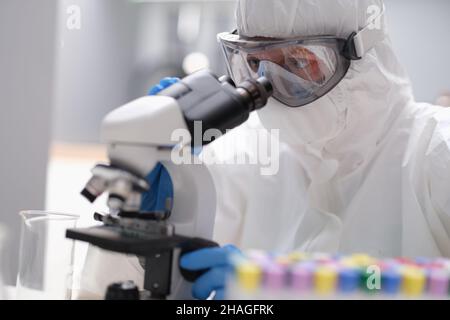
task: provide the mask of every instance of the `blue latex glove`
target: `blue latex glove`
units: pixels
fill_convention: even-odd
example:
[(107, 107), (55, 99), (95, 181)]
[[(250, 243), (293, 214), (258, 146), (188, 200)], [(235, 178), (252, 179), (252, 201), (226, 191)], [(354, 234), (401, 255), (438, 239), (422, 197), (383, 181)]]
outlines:
[(228, 245), (221, 248), (220, 247), (203, 249), (184, 255), (180, 260), (180, 264), (182, 268), (192, 271), (198, 271), (206, 269), (210, 270), (197, 279), (192, 288), (192, 294), (194, 298), (204, 300), (210, 297), (211, 293), (215, 290), (215, 300), (224, 300), (226, 275), (232, 271), (230, 260), (230, 256), (241, 253), (234, 245)]
[(159, 84), (156, 85), (151, 88), (148, 95), (153, 96), (151, 95), (156, 95), (163, 90), (180, 81), (180, 79), (175, 77), (167, 77), (163, 79), (162, 79)]
[[(141, 206), (141, 210), (150, 212), (153, 211), (164, 211), (166, 208), (166, 201), (168, 198), (173, 199), (173, 184), (167, 170), (160, 162), (151, 173), (145, 178), (151, 187), (149, 191), (143, 194)], [(163, 78), (159, 84), (151, 88), (148, 95), (155, 95), (173, 84), (178, 82), (179, 78)]]

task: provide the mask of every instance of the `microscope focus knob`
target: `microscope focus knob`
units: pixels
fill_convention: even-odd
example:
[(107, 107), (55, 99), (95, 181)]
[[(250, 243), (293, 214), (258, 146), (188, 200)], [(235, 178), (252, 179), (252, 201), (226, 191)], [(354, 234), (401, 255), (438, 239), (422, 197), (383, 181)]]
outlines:
[(133, 281), (125, 281), (127, 282), (122, 282), (111, 284), (108, 288), (106, 293), (105, 300), (140, 300), (140, 297), (138, 288)]

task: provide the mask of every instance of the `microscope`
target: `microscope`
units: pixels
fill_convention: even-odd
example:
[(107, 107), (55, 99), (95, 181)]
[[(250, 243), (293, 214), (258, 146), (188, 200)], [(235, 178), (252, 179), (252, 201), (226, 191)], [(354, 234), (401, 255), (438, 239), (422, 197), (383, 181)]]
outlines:
[[(111, 284), (106, 297), (111, 299), (190, 299), (189, 283), (194, 281), (206, 271), (190, 272), (179, 267), (179, 259), (182, 255), (199, 249), (217, 246), (211, 239), (213, 235), (216, 206), (216, 192), (212, 178), (207, 167), (202, 164), (180, 164), (173, 160), (174, 152), (181, 152), (208, 144), (211, 139), (202, 139), (209, 130), (218, 130), (223, 134), (245, 122), (253, 111), (263, 108), (272, 94), (272, 86), (266, 78), (250, 79), (236, 86), (227, 75), (219, 78), (209, 71), (203, 70), (190, 75), (156, 95), (139, 98), (113, 111), (104, 118), (101, 129), (101, 140), (107, 144), (109, 163), (97, 165), (92, 171), (93, 175), (81, 194), (93, 203), (103, 192), (108, 194), (108, 214), (95, 214), (94, 218), (103, 223), (99, 226), (82, 229), (67, 230), (66, 236), (71, 239), (82, 241), (108, 251), (138, 256), (144, 269), (144, 281), (142, 294), (137, 295), (136, 289), (131, 289), (129, 284)], [(160, 162), (167, 170), (173, 183), (173, 198), (166, 201), (166, 210), (149, 213), (141, 210), (142, 195), (151, 188), (145, 178)], [(173, 133), (177, 130), (184, 130), (188, 137), (182, 141), (173, 141)]]

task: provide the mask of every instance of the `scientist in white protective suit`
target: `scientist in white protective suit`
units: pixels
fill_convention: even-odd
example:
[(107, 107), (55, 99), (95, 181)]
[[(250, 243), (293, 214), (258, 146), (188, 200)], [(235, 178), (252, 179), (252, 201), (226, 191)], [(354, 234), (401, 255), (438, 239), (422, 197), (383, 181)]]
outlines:
[[(193, 284), (193, 297), (206, 300), (214, 291), (217, 298), (222, 299), (228, 254), (239, 249), (258, 249), (280, 251), (299, 250), (309, 252), (351, 253), (362, 252), (381, 257), (407, 256), (450, 257), (450, 110), (415, 101), (410, 82), (394, 52), (387, 33), (383, 0), (239, 0), (237, 7), (237, 32), (219, 35), (232, 78), (237, 82), (248, 76), (266, 76), (273, 84), (275, 93), (268, 106), (257, 113), (261, 123), (266, 130), (278, 129), (281, 140), (279, 173), (272, 176), (261, 176), (258, 166), (218, 165), (210, 167), (219, 193), (215, 239), (226, 247), (200, 250), (185, 256), (181, 261), (182, 267), (193, 270), (211, 268)], [(113, 270), (106, 272), (111, 264), (107, 257), (100, 276), (91, 274), (83, 281), (85, 290), (101, 298), (107, 285), (116, 279), (142, 281), (143, 269), (129, 258), (114, 262)], [(211, 149), (234, 135), (245, 136), (248, 127), (244, 126), (214, 143)]]

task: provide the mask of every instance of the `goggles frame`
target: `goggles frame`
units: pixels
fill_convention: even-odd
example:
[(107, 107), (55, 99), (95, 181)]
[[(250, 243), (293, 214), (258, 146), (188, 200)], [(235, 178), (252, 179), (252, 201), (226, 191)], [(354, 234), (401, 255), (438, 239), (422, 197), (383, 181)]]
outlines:
[[(333, 36), (324, 36), (302, 37), (282, 39), (272, 38), (250, 38), (239, 36), (236, 29), (230, 33), (226, 32), (218, 34), (217, 38), (221, 45), (222, 50), (227, 62), (228, 73), (233, 80), (237, 80), (233, 72), (230, 60), (230, 50), (234, 51), (238, 54), (242, 52), (250, 53), (255, 52), (259, 52), (265, 49), (301, 45), (305, 46), (318, 45), (330, 48), (335, 52), (337, 61), (335, 72), (325, 84), (307, 98), (287, 97), (276, 91), (276, 84), (274, 84), (274, 98), (289, 107), (295, 108), (304, 106), (311, 103), (327, 94), (337, 86), (346, 75), (351, 65), (351, 61), (362, 59), (357, 54), (355, 40), (356, 32), (352, 33), (347, 39), (340, 38)], [(248, 69), (248, 65), (244, 66)]]

